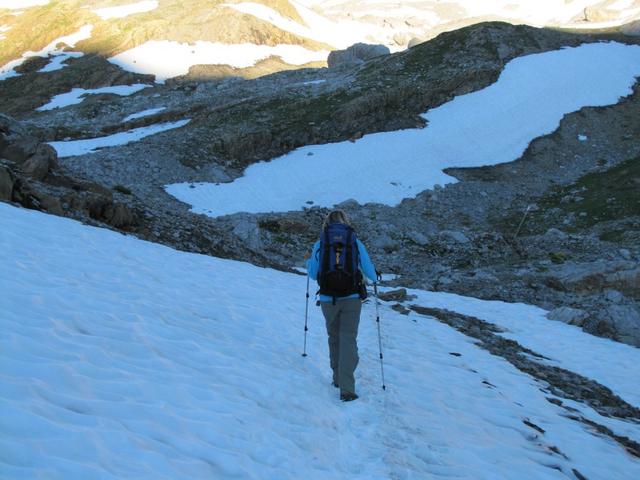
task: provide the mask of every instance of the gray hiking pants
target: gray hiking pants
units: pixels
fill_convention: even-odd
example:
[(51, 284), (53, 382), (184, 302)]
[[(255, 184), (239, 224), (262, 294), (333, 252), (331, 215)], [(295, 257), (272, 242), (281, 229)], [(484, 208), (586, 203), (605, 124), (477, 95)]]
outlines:
[(335, 301), (335, 305), (330, 302), (321, 303), (322, 311), (326, 321), (330, 358), (330, 364), (333, 371), (333, 382), (338, 384), (342, 393), (355, 393), (355, 385), (354, 372), (359, 361), (357, 344), (356, 340), (358, 331), (361, 308), (361, 302), (359, 298)]

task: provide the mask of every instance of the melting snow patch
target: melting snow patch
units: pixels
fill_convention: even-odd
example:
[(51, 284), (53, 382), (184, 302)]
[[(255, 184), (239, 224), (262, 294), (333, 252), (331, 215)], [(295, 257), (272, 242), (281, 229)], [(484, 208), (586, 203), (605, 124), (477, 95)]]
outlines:
[(134, 129), (125, 132), (121, 132), (108, 136), (89, 139), (54, 142), (48, 142), (57, 152), (59, 157), (68, 157), (94, 153), (103, 148), (125, 145), (129, 143), (137, 141), (148, 136), (169, 130), (179, 128), (189, 123), (190, 119), (180, 120), (180, 121), (157, 124)]
[(636, 76), (640, 74), (640, 47), (613, 43), (597, 43), (516, 58), (508, 63), (496, 83), (482, 90), (461, 96), (423, 115), (429, 122), (426, 128), (371, 134), (357, 141), (307, 146), (271, 161), (252, 165), (234, 182), (217, 185), (201, 183), (191, 190), (186, 184), (167, 185), (166, 190), (180, 200), (193, 206), (192, 211), (217, 216), (240, 212), (278, 212), (302, 209), (310, 199), (318, 206), (329, 207), (351, 198), (361, 203), (373, 202), (394, 205), (438, 184), (452, 183), (456, 180), (442, 172), (445, 167), (472, 167), (509, 162), (519, 158), (533, 139), (554, 131), (564, 116), (585, 106), (602, 106), (616, 103), (621, 96), (630, 94)]
[(158, 0), (144, 0), (139, 2), (130, 4), (104, 8), (92, 10), (92, 12), (98, 15), (104, 20), (115, 18), (122, 18), (133, 14), (146, 12), (154, 10), (158, 7)]
[(201, 64), (210, 64), (227, 65), (237, 68), (244, 68), (253, 66), (259, 61), (272, 56), (280, 56), (284, 62), (294, 65), (301, 65), (309, 62), (326, 60), (328, 51), (312, 51), (298, 45), (282, 45), (272, 46), (249, 44), (228, 44), (199, 41), (194, 44), (181, 43), (167, 40), (159, 41), (153, 40), (110, 58), (109, 61), (128, 71), (139, 73), (155, 75), (157, 83), (163, 83), (166, 79), (187, 74), (191, 66)]
[(38, 52), (28, 51), (22, 54), (21, 58), (11, 61), (0, 68), (0, 80), (4, 80), (8, 78), (15, 77), (20, 75), (14, 69), (21, 65), (28, 59), (36, 56), (45, 58), (51, 56), (55, 57), (59, 55), (65, 57), (60, 61), (54, 61), (54, 67), (47, 69), (48, 65), (39, 71), (51, 71), (63, 68), (62, 62), (69, 58), (82, 56), (82, 53), (76, 52), (63, 52), (64, 47), (58, 47), (58, 45), (63, 44), (69, 47), (74, 47), (77, 42), (87, 39), (91, 37), (92, 25), (84, 25), (78, 32), (61, 37), (53, 41)]
[(66, 93), (57, 95), (52, 98), (50, 102), (36, 109), (38, 111), (46, 111), (81, 103), (86, 95), (95, 94), (102, 94), (107, 93), (116, 94), (122, 96), (128, 96), (150, 86), (151, 85), (139, 84), (135, 84), (131, 85), (126, 85), (103, 87), (95, 89), (89, 89), (75, 88)]
[(129, 115), (122, 120), (122, 122), (125, 122), (139, 118), (140, 118), (158, 113), (166, 109), (166, 107), (157, 107), (159, 108), (154, 108), (142, 111)]
[(306, 81), (301, 83), (301, 85), (316, 85), (321, 84), (326, 82), (326, 80), (324, 79), (320, 79), (318, 80)]
[(70, 58), (79, 58), (83, 56), (83, 52), (62, 52), (55, 55), (50, 62), (46, 66), (39, 70), (39, 72), (49, 72), (53, 71), (60, 70), (65, 67), (65, 62)]

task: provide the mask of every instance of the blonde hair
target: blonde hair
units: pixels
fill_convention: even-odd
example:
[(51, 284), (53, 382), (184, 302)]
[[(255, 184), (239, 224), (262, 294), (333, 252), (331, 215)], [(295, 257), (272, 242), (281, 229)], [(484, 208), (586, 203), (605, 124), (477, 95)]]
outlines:
[(346, 213), (342, 210), (336, 209), (327, 214), (323, 223), (323, 231), (330, 223), (339, 223), (344, 224), (350, 226), (350, 223)]

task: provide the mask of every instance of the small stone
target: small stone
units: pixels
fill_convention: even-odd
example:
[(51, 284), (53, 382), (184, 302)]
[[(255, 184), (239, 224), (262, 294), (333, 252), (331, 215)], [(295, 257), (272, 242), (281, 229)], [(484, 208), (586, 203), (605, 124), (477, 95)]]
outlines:
[(389, 301), (402, 302), (417, 298), (413, 295), (408, 295), (407, 290), (403, 288), (398, 289), (385, 292), (379, 292), (378, 295), (379, 299), (385, 301)]
[(605, 299), (613, 303), (621, 303), (624, 299), (624, 297), (619, 291), (615, 290), (607, 290), (605, 294)]
[(443, 239), (453, 241), (461, 244), (465, 244), (470, 242), (469, 238), (461, 232), (457, 231), (444, 230), (439, 234)]
[(562, 240), (566, 239), (568, 235), (562, 231), (556, 228), (549, 228), (545, 234), (545, 237), (553, 238), (555, 239)]
[(418, 245), (423, 246), (429, 245), (429, 241), (428, 237), (419, 232), (413, 231), (408, 234), (408, 238), (412, 241)]

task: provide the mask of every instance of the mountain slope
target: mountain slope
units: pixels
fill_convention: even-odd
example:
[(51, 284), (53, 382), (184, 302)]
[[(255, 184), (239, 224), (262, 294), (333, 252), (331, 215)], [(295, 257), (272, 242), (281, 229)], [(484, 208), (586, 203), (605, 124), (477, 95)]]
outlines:
[[(373, 304), (364, 305), (359, 338), (361, 360), (356, 379), (361, 399), (349, 405), (340, 404), (330, 382), (325, 334), (319, 310), (310, 306), (308, 358), (301, 358), (305, 278), (239, 263), (184, 253), (59, 218), (0, 204), (0, 220), (8, 227), (0, 237), (3, 300), (0, 401), (2, 405), (0, 471), (2, 478), (126, 478), (301, 478), (434, 478), (455, 476), (469, 478), (636, 478), (640, 473), (640, 461), (616, 442), (622, 440), (631, 453), (640, 441), (639, 418), (605, 418), (584, 404), (562, 398), (562, 392), (521, 372), (500, 357), (488, 354), (470, 339), (428, 316), (398, 313), (383, 304), (381, 308), (387, 391), (382, 392)], [(637, 349), (588, 336), (573, 327), (563, 326), (574, 331), (564, 341), (585, 341), (606, 352), (611, 370), (639, 361)], [(434, 294), (428, 301), (450, 309), (500, 320), (503, 304)], [(565, 355), (573, 356), (574, 368), (590, 358), (591, 352), (568, 348), (541, 362), (565, 367)], [(512, 305), (511, 313), (543, 328), (547, 322), (527, 306)], [(632, 391), (638, 380), (629, 372), (624, 390)]]

